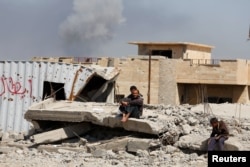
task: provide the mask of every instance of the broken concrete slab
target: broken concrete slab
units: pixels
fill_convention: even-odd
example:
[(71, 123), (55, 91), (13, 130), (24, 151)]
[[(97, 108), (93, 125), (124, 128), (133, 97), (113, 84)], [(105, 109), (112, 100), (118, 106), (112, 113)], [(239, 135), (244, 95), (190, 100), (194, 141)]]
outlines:
[[(208, 136), (194, 135), (190, 134), (192, 135), (188, 135), (180, 137), (180, 138), (175, 145), (176, 146), (182, 149), (187, 149), (201, 151), (207, 151), (208, 140)], [(236, 138), (230, 137), (229, 138), (229, 139), (225, 141), (224, 151), (239, 151), (243, 150), (243, 148), (241, 144)], [(215, 150), (219, 149), (216, 146)]]
[(151, 149), (155, 149), (160, 147), (158, 142), (156, 140), (150, 139), (130, 137), (126, 137), (124, 138), (114, 139), (107, 141), (103, 142), (105, 143), (101, 143), (87, 144), (87, 146), (88, 152), (92, 152), (91, 153), (95, 152), (95, 150), (111, 150), (114, 152), (125, 151), (133, 153), (137, 153), (138, 150), (142, 150), (151, 151)]
[(77, 136), (81, 135), (87, 132), (91, 129), (91, 124), (89, 123), (81, 123), (77, 124), (54, 130), (48, 131), (49, 132), (45, 132), (38, 134), (36, 134), (30, 137), (32, 141), (36, 144), (45, 143), (50, 143), (61, 140)]
[(164, 127), (165, 128), (164, 124), (163, 124), (160, 122), (155, 122), (148, 120), (141, 119), (129, 118), (128, 122), (122, 123), (119, 118), (115, 117), (113, 117), (109, 116), (109, 117), (103, 119), (103, 125), (106, 126), (113, 128), (118, 127), (124, 128), (126, 130), (131, 131), (135, 131), (149, 134), (153, 134), (157, 135), (164, 132), (165, 131)]
[(127, 147), (127, 151), (130, 152), (136, 153), (139, 150), (149, 150), (151, 141), (153, 140), (150, 139), (132, 139), (128, 141)]
[(228, 151), (241, 151), (245, 149), (243, 147), (239, 140), (237, 140), (237, 138), (230, 137), (229, 139), (225, 141), (225, 145), (224, 149)]
[(85, 151), (85, 148), (81, 147), (76, 147), (78, 148), (72, 147), (67, 147), (59, 145), (39, 145), (37, 148), (38, 151), (44, 151), (42, 150), (49, 152), (56, 152), (58, 153), (63, 151), (61, 150), (65, 150), (73, 152), (78, 152)]
[(207, 145), (204, 144), (208, 142), (203, 142), (206, 141), (207, 141), (208, 137), (199, 135), (186, 135), (181, 137), (180, 137), (179, 141), (176, 142), (175, 145), (176, 146), (183, 149), (197, 150), (202, 151), (206, 151)]
[(26, 112), (25, 117), (28, 120), (32, 122), (39, 121), (50, 121), (73, 122), (90, 122), (97, 125), (115, 128), (123, 128), (129, 131), (133, 131), (157, 135), (166, 131), (172, 127), (168, 125), (168, 121), (173, 123), (176, 118), (172, 116), (168, 116), (163, 113), (159, 118), (154, 118), (158, 121), (151, 121), (148, 119), (137, 119), (131, 118), (125, 123), (120, 122), (120, 118), (112, 114), (118, 109), (119, 105), (110, 104), (104, 103), (86, 103), (71, 101), (55, 101), (52, 99), (48, 99), (44, 101), (30, 107), (28, 111)]
[(148, 157), (149, 156), (149, 152), (146, 150), (138, 150), (136, 153), (137, 156), (142, 157)]
[(178, 148), (171, 145), (167, 145), (166, 147), (163, 147), (163, 151), (164, 149), (165, 153), (170, 154), (174, 152), (179, 152), (180, 150)]
[(17, 150), (18, 149), (14, 147), (0, 146), (0, 154), (6, 154), (13, 151)]
[(101, 158), (107, 156), (107, 150), (101, 149), (97, 149), (93, 151), (92, 154), (94, 157)]
[(103, 143), (87, 144), (87, 147), (90, 153), (91, 152), (94, 150), (99, 149), (112, 150), (118, 152), (116, 151), (126, 150), (127, 145), (129, 140), (131, 140), (130, 136), (125, 138), (118, 139), (114, 139), (107, 141)]
[(27, 144), (28, 143), (24, 144), (26, 143), (19, 143), (11, 141), (11, 142), (3, 144), (1, 145), (4, 146), (13, 147), (21, 149), (26, 149), (33, 146), (35, 144), (31, 143)]

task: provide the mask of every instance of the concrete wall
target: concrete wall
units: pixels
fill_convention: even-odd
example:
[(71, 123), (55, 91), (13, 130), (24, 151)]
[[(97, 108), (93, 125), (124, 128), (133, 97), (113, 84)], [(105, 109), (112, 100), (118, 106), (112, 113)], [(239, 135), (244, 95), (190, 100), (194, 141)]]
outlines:
[(183, 54), (183, 59), (211, 59), (211, 48), (207, 48), (195, 46), (188, 45), (186, 49), (186, 51), (184, 55)]
[[(249, 61), (243, 60), (222, 60), (216, 65), (202, 65), (192, 64), (190, 60), (176, 59), (170, 59), (160, 56), (152, 56), (151, 79), (151, 92), (150, 103), (155, 104), (159, 103), (170, 104), (177, 104), (186, 103), (195, 104), (203, 102), (204, 97), (208, 96), (212, 97), (231, 98), (234, 103), (238, 102), (241, 103), (249, 103), (249, 89), (247, 85), (250, 85), (250, 71), (249, 67), (250, 65)], [(120, 58), (113, 58), (111, 64), (109, 58), (101, 58), (98, 62), (99, 65), (104, 66), (112, 65), (121, 71), (116, 83), (116, 94), (122, 94), (126, 96), (129, 94), (129, 87), (132, 85), (136, 85), (140, 91), (144, 96), (144, 102), (147, 103), (148, 97), (148, 56), (137, 56), (124, 59)], [(203, 86), (205, 85), (206, 89)]]
[(233, 89), (233, 103), (249, 103), (248, 87), (246, 86), (234, 86)]
[(243, 60), (222, 60), (224, 61), (220, 61), (219, 65), (191, 65), (190, 61), (187, 61), (179, 62), (176, 68), (177, 72), (177, 82), (180, 83), (192, 83), (213, 84), (218, 84), (239, 85), (246, 85), (248, 81), (248, 64)]
[[(148, 83), (149, 65), (148, 56), (139, 56), (141, 57), (133, 58), (122, 59), (120, 58), (114, 58), (113, 62), (114, 66), (120, 70), (120, 73), (116, 81), (116, 94), (122, 94), (126, 96), (130, 94), (129, 89), (130, 86), (133, 85), (137, 86), (144, 98), (144, 103), (147, 103), (148, 97)], [(151, 61), (151, 84), (150, 99), (150, 103), (153, 104), (158, 104), (159, 84), (159, 57), (153, 57)], [(108, 58), (101, 58), (98, 62), (99, 65), (103, 66), (107, 66), (108, 64)]]
[(179, 104), (179, 97), (177, 88), (176, 77), (176, 65), (178, 61), (179, 60), (167, 59), (162, 59), (164, 60), (160, 60), (160, 65), (159, 89), (159, 103), (168, 104)]

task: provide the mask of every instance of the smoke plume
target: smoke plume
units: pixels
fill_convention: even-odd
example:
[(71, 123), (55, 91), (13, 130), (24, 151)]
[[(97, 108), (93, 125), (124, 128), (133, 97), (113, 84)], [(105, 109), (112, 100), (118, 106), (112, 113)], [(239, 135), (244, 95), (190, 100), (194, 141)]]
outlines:
[(111, 40), (114, 35), (115, 30), (124, 20), (122, 13), (123, 9), (122, 0), (73, 0), (73, 11), (59, 27), (59, 36), (63, 39), (64, 47), (68, 54), (72, 54), (80, 56), (81, 55), (93, 54), (100, 47), (110, 40)]

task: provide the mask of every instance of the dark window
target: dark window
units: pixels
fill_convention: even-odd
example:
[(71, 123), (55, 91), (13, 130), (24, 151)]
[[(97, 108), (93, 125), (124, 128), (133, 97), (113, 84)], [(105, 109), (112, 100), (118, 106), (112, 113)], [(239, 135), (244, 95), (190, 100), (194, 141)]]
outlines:
[(80, 93), (81, 94), (78, 94), (76, 99), (74, 100), (79, 101), (92, 101), (91, 99), (100, 88), (104, 83), (105, 85), (106, 80), (99, 76), (93, 76), (86, 85)]
[(168, 58), (172, 58), (172, 50), (152, 50), (152, 55), (159, 55), (164, 56)]
[(208, 97), (208, 102), (211, 103), (218, 103), (216, 104), (224, 103), (229, 102), (227, 103), (232, 103), (232, 98), (224, 97)]
[(64, 83), (59, 83), (44, 81), (43, 90), (43, 100), (49, 98), (53, 97), (57, 100), (65, 100), (66, 98), (64, 87)]
[[(93, 76), (86, 85), (76, 97), (75, 101), (80, 101), (85, 102), (90, 101), (101, 102), (105, 102), (108, 96), (112, 90), (114, 86), (114, 82), (106, 83), (108, 82), (106, 80), (99, 76)], [(106, 86), (105, 90), (101, 90), (104, 92), (100, 92), (100, 90), (105, 83), (106, 85), (107, 83), (107, 87)]]

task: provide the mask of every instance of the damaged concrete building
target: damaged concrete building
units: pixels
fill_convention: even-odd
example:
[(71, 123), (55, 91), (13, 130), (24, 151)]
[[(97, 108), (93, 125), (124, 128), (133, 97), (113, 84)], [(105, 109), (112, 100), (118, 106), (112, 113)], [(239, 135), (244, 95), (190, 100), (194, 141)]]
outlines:
[(27, 61), (2, 61), (0, 64), (0, 129), (3, 131), (28, 132), (30, 129), (29, 123), (24, 119), (24, 115), (30, 106), (31, 105), (49, 98), (53, 98), (56, 100), (65, 100), (91, 102), (89, 101), (102, 102), (114, 102), (114, 84), (119, 72), (116, 68), (110, 67), (102, 67), (95, 65), (88, 67), (82, 65), (69, 63), (49, 62)]
[(121, 70), (120, 74), (116, 82), (116, 97), (127, 95), (129, 85), (137, 85), (144, 97), (146, 103), (157, 104), (183, 104), (187, 103), (192, 104), (198, 104), (203, 102), (216, 103), (221, 103), (225, 102), (234, 103), (249, 103), (250, 93), (249, 89), (250, 83), (250, 61), (238, 59), (236, 60), (222, 60), (212, 59), (211, 56), (212, 46), (183, 42), (172, 43), (166, 42), (131, 42), (129, 43), (138, 46), (138, 55), (129, 57), (125, 59), (119, 58), (99, 58), (97, 64), (104, 66), (114, 66)]
[[(0, 75), (1, 73), (0, 88), (0, 98), (1, 116), (0, 127), (5, 130), (14, 130), (18, 131), (28, 129), (28, 123), (22, 123), (23, 117), (29, 106), (34, 102), (39, 102), (51, 96), (50, 95), (55, 93), (57, 100), (65, 100), (87, 102), (116, 102), (120, 99), (128, 95), (130, 86), (135, 85), (139, 88), (140, 92), (144, 97), (144, 103), (153, 104), (170, 104), (174, 105), (183, 104), (198, 104), (203, 102), (216, 103), (230, 102), (231, 103), (249, 103), (250, 67), (249, 69), (250, 62), (247, 60), (217, 60), (211, 58), (212, 46), (200, 44), (184, 42), (130, 42), (130, 44), (138, 46), (138, 54), (124, 58), (112, 58), (108, 57), (96, 58), (91, 58), (61, 57), (53, 58), (35, 57), (29, 62), (1, 62)], [(16, 105), (10, 105), (19, 102), (19, 96), (21, 99), (21, 103)], [(18, 110), (13, 107), (17, 106)], [(16, 124), (14, 120), (18, 120)]]
[[(175, 105), (187, 103), (192, 104), (196, 104), (205, 102), (220, 103), (224, 102), (247, 103), (249, 99), (248, 94), (248, 65), (248, 61), (242, 60), (215, 60), (211, 58), (212, 46), (183, 42), (170, 43), (158, 42), (130, 42), (138, 47), (138, 55), (125, 58), (91, 58), (77, 62), (77, 58), (56, 58), (49, 61), (61, 61), (66, 60), (72, 63), (80, 64), (84, 63), (91, 68), (94, 65), (103, 66), (103, 68), (112, 68), (120, 71), (119, 76), (110, 84), (104, 84), (99, 78), (92, 78), (84, 88), (85, 93), (79, 93), (72, 98), (67, 98), (67, 100), (74, 101), (79, 100), (83, 102), (99, 102), (98, 98), (94, 98), (96, 94), (102, 94), (107, 87), (114, 91), (108, 95), (114, 94), (112, 103), (124, 97), (128, 94), (130, 85), (136, 85), (144, 96), (145, 103), (152, 104), (171, 104)], [(44, 126), (43, 121), (63, 121), (72, 120), (69, 122), (90, 122), (94, 124), (110, 127), (122, 127), (126, 129), (122, 123), (112, 115), (117, 113), (116, 109), (109, 110), (111, 106), (108, 107), (104, 105), (89, 103), (83, 104), (75, 102), (70, 103), (66, 102), (62, 102), (44, 101), (37, 105), (31, 107), (24, 117), (35, 124), (37, 130)], [(152, 123), (137, 121), (133, 121), (136, 123), (129, 123), (124, 125), (134, 124), (138, 128), (134, 131), (145, 132), (148, 126), (151, 135), (155, 128)], [(92, 87), (96, 92), (90, 95), (91, 99), (87, 98), (87, 100), (85, 95), (91, 93)], [(47, 58), (34, 58), (38, 61), (47, 61)], [(99, 111), (93, 111), (96, 107)], [(71, 115), (71, 111), (77, 114)], [(97, 112), (97, 116), (93, 115)], [(158, 125), (155, 127), (161, 127)]]
[[(212, 46), (190, 43), (167, 43), (131, 42), (138, 46), (138, 55), (125, 58), (76, 58), (72, 57), (42, 58), (37, 57), (30, 62), (0, 62), (0, 105), (0, 128), (4, 131), (2, 140), (8, 147), (1, 150), (6, 151), (10, 147), (21, 146), (6, 141), (11, 138), (21, 143), (22, 148), (34, 148), (38, 150), (63, 153), (75, 151), (92, 158), (111, 158), (107, 153), (111, 152), (117, 160), (118, 154), (124, 158), (124, 154), (131, 156), (145, 157), (147, 166), (154, 166), (159, 162), (165, 165), (171, 163), (173, 167), (180, 161), (172, 157), (189, 157), (179, 165), (188, 162), (194, 154), (200, 161), (191, 162), (197, 166), (205, 166), (208, 139), (211, 130), (209, 121), (210, 117), (218, 116), (224, 120), (232, 131), (229, 139), (225, 143), (225, 150), (236, 151), (250, 150), (249, 127), (249, 106), (238, 104), (223, 104), (217, 108), (207, 103), (193, 106), (188, 104), (195, 104), (204, 102), (215, 103), (227, 102), (248, 103), (249, 99), (248, 84), (249, 60), (215, 60), (211, 58)], [(119, 109), (119, 103), (114, 103), (128, 94), (130, 85), (136, 85), (144, 96), (145, 101), (143, 113), (140, 119), (130, 118), (125, 122), (121, 122), (122, 115)], [(8, 131), (25, 132), (25, 136), (14, 135)], [(165, 157), (160, 161), (155, 157)], [(240, 116), (237, 120), (237, 110)], [(244, 120), (240, 119), (242, 113)]]
[[(250, 93), (249, 89), (250, 83), (250, 61), (241, 59), (231, 60), (224, 60), (212, 59), (211, 55), (213, 47), (208, 45), (186, 42), (132, 42), (128, 43), (138, 47), (138, 54), (124, 58), (112, 58), (108, 57), (96, 58), (85, 58), (61, 57), (51, 61), (67, 61), (73, 63), (89, 65), (96, 64), (105, 67), (114, 67), (120, 70), (120, 74), (116, 81), (115, 88), (115, 99), (116, 101), (129, 94), (129, 86), (135, 85), (139, 88), (142, 95), (144, 95), (144, 103), (157, 104), (198, 104), (203, 102), (216, 103), (222, 103), (226, 102), (233, 103), (249, 103)], [(37, 56), (36, 60), (41, 61), (49, 61), (45, 58), (38, 58)]]

